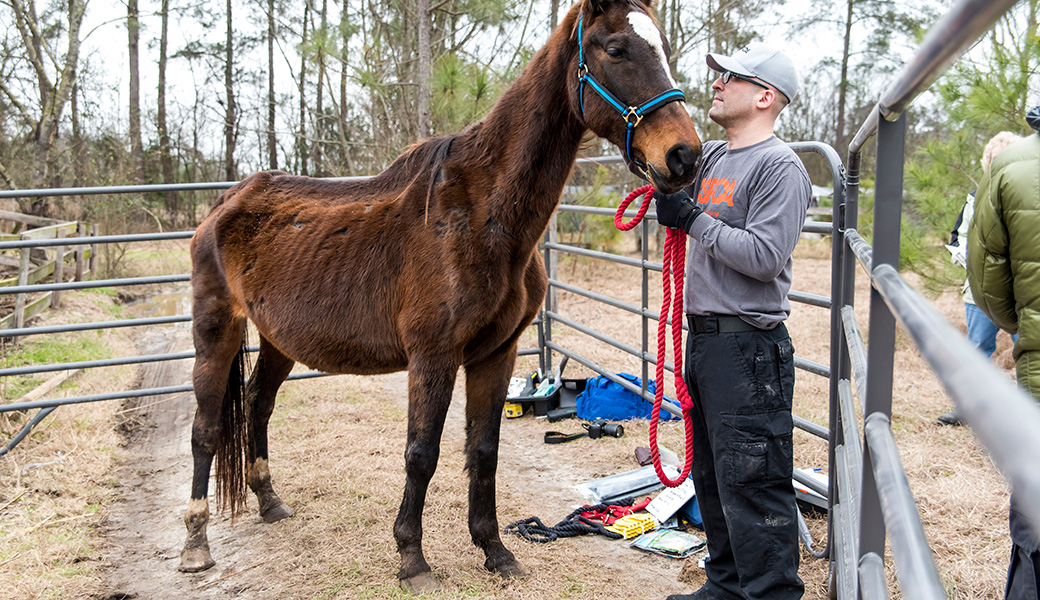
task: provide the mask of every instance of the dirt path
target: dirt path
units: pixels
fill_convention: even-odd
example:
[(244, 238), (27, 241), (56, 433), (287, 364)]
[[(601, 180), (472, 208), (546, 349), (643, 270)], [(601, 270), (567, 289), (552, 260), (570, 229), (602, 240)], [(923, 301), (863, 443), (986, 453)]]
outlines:
[[(190, 431), (195, 401), (189, 392), (173, 396), (143, 398), (136, 402), (137, 425), (128, 448), (129, 457), (116, 471), (123, 501), (112, 507), (105, 528), (104, 561), (110, 565), (103, 599), (132, 598), (166, 600), (237, 597), (262, 598), (285, 596), (263, 593), (272, 566), (268, 564), (280, 535), (278, 527), (263, 524), (253, 513), (238, 519), (233, 526), (225, 515), (214, 514), (208, 531), (217, 567), (200, 574), (186, 574), (176, 571), (184, 536), (182, 517), (190, 491), (191, 467)], [(584, 501), (573, 485), (593, 478), (596, 467), (578, 445), (595, 443), (588, 439), (573, 443), (567, 448), (548, 453), (540, 438), (547, 422), (528, 418), (504, 422), (501, 448), (499, 487), (500, 505), (541, 517), (551, 525)], [(565, 550), (568, 559), (603, 567), (603, 585), (623, 576), (626, 588), (653, 591), (648, 598), (685, 589), (676, 581), (683, 562), (648, 556), (596, 536), (556, 542), (551, 548), (510, 538), (505, 541), (528, 563), (548, 551), (551, 560), (561, 560), (552, 554)], [(155, 328), (142, 335), (138, 346), (142, 355), (181, 351), (191, 348), (190, 331), (186, 326)], [(190, 383), (191, 361), (146, 364), (141, 388)], [(464, 395), (461, 375), (446, 425), (442, 447), (445, 454), (462, 448), (464, 440)], [(375, 395), (392, 399), (401, 413), (407, 409), (405, 372), (363, 379), (380, 389)], [(623, 447), (629, 448), (641, 441), (630, 436)], [(299, 512), (296, 519), (311, 519), (305, 509)], [(500, 509), (500, 525), (510, 522)], [(436, 543), (433, 534), (427, 534), (428, 545)], [(478, 551), (471, 546), (467, 552), (477, 558)], [(574, 430), (574, 422), (560, 427)], [(534, 558), (523, 558), (523, 553), (534, 553)], [(464, 495), (452, 504), (464, 504)]]

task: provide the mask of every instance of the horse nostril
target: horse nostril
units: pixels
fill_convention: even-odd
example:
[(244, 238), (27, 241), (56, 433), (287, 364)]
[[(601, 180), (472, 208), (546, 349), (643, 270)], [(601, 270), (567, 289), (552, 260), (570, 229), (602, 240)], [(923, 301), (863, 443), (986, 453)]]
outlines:
[(700, 153), (689, 146), (685, 144), (678, 144), (670, 149), (666, 155), (666, 165), (674, 176), (679, 177), (685, 177), (694, 175), (699, 163)]

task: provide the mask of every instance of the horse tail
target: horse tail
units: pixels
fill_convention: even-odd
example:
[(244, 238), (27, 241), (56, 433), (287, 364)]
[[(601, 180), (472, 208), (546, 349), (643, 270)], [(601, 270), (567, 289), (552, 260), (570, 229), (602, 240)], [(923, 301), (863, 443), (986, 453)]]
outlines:
[(221, 432), (216, 451), (216, 473), (215, 500), (219, 510), (230, 509), (232, 520), (245, 509), (246, 497), (246, 475), (245, 454), (250, 435), (251, 404), (246, 401), (245, 384), (246, 366), (245, 339), (233, 360), (230, 370), (221, 409)]

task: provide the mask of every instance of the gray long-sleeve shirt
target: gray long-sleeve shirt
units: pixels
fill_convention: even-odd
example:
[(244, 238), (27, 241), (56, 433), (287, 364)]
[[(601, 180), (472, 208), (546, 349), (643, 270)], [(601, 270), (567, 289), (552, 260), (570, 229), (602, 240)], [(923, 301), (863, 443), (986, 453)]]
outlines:
[(695, 315), (736, 315), (759, 328), (772, 329), (791, 314), (788, 293), (791, 287), (792, 253), (799, 238), (811, 196), (810, 179), (799, 157), (783, 142), (774, 136), (765, 141), (730, 151), (725, 141), (710, 141), (703, 145), (704, 158), (697, 180), (687, 190), (703, 211), (690, 228), (684, 296), (684, 312)]

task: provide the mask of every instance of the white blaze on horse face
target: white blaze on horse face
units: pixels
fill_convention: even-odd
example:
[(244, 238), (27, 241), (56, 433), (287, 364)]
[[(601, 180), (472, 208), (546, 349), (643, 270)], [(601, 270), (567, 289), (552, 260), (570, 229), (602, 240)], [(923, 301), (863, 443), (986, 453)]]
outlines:
[(627, 15), (629, 21), (635, 33), (645, 40), (654, 50), (658, 56), (661, 62), (663, 70), (671, 85), (674, 89), (678, 87), (676, 82), (672, 77), (665, 52), (660, 31), (654, 23), (650, 16), (642, 12), (634, 11)]

